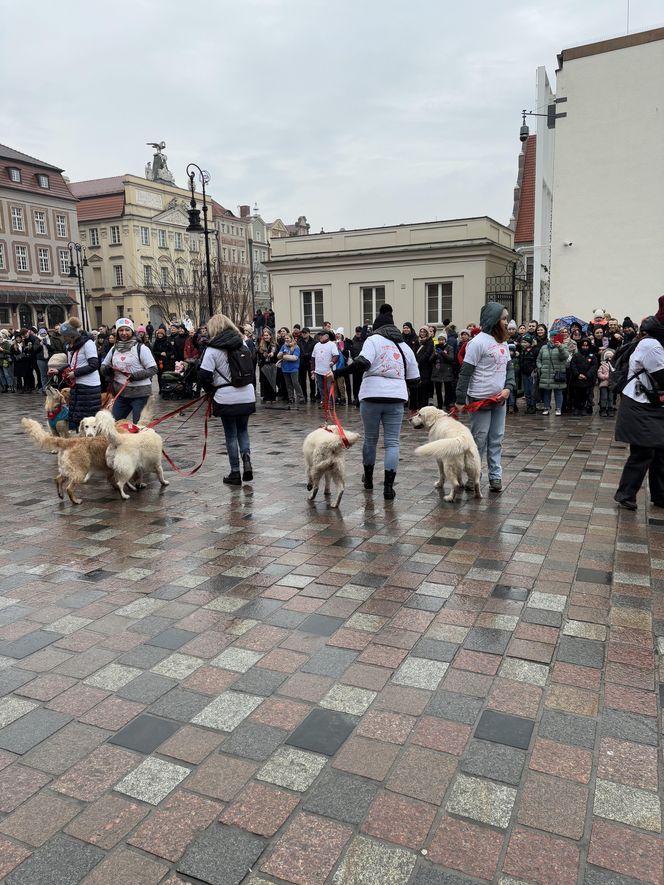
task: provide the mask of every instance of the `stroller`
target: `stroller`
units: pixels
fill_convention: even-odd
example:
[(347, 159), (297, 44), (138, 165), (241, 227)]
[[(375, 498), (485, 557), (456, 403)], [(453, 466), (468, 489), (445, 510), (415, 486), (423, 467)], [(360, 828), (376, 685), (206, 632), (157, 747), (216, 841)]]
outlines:
[(199, 391), (197, 379), (199, 361), (187, 362), (177, 361), (173, 371), (164, 372), (161, 377), (161, 388), (160, 395), (165, 399), (177, 400), (182, 399), (193, 399)]

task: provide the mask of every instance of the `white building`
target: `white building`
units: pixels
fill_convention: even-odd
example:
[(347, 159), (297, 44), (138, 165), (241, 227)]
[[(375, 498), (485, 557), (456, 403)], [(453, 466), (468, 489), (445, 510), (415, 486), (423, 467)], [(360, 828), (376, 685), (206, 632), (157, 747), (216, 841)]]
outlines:
[[(658, 297), (664, 289), (664, 27), (564, 50), (559, 54), (556, 74), (555, 111), (566, 115), (557, 119), (555, 128), (549, 129), (545, 118), (538, 117), (533, 246), (534, 265), (550, 267), (550, 303), (543, 296), (537, 318), (544, 321), (572, 313), (588, 320), (593, 308), (602, 307), (620, 320), (627, 314), (637, 321), (656, 310)], [(545, 112), (552, 99), (546, 96), (546, 84), (538, 71), (538, 112)], [(546, 288), (536, 287), (535, 295)]]
[(488, 217), (481, 217), (435, 222), (354, 230), (346, 230), (273, 240), (271, 257), (267, 266), (272, 278), (273, 306), (278, 324), (291, 328), (295, 322), (318, 329), (327, 320), (351, 334), (356, 326), (372, 322), (383, 302), (393, 305), (395, 322), (411, 321), (418, 327), (423, 324), (442, 325), (444, 319), (450, 319), (460, 328), (471, 322), (477, 323), (481, 308), (488, 299), (502, 300), (490, 283), (497, 278), (511, 280), (509, 272), (514, 262), (511, 230)]

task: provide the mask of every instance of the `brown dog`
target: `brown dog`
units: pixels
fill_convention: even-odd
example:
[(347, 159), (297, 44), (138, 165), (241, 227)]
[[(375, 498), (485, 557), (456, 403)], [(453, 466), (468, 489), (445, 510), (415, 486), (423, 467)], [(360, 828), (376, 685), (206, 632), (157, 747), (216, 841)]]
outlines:
[(69, 388), (65, 388), (62, 392), (51, 386), (46, 387), (46, 395), (44, 407), (50, 431), (53, 436), (68, 437), (69, 435), (68, 410)]
[(102, 437), (89, 438), (85, 437), (76, 437), (70, 438), (54, 437), (47, 433), (38, 422), (28, 418), (22, 418), (20, 423), (41, 449), (49, 451), (54, 447), (58, 450), (58, 473), (55, 478), (58, 496), (63, 499), (65, 490), (72, 504), (79, 504), (83, 501), (75, 496), (77, 485), (87, 482), (93, 471), (103, 473), (111, 484), (115, 485), (113, 478), (113, 472), (106, 463), (106, 455), (108, 440)]

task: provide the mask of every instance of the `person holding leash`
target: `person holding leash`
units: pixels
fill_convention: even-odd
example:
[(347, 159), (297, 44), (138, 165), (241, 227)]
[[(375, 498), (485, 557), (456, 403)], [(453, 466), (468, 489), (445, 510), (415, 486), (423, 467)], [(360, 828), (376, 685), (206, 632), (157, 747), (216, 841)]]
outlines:
[(112, 416), (116, 421), (124, 419), (131, 413), (133, 423), (137, 424), (152, 391), (152, 378), (158, 370), (154, 357), (149, 347), (136, 338), (133, 321), (127, 318), (119, 318), (115, 323), (116, 343), (107, 353), (102, 365), (102, 372), (106, 375), (112, 376), (112, 389), (116, 396), (112, 409)]
[(515, 387), (514, 367), (507, 343), (508, 310), (500, 303), (488, 303), (483, 306), (480, 313), (480, 332), (468, 343), (457, 382), (456, 399), (457, 405), (461, 406), (496, 397), (496, 401), (471, 413), (471, 431), (477, 445), (481, 461), (487, 455), (490, 491), (498, 493), (502, 492), (502, 473), (501, 456), (506, 417), (506, 403)]
[(99, 358), (95, 342), (81, 327), (81, 321), (74, 316), (60, 325), (60, 333), (67, 347), (67, 358), (68, 364), (61, 374), (63, 381), (70, 386), (69, 409), (69, 430), (76, 430), (82, 418), (94, 416), (101, 408), (101, 380), (99, 372)]

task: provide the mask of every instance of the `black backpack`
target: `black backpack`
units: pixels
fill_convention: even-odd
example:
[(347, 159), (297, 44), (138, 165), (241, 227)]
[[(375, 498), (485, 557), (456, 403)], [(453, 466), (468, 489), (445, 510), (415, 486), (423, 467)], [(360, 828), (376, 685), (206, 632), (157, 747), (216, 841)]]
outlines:
[(619, 394), (623, 391), (627, 383), (642, 373), (643, 369), (631, 376), (629, 374), (629, 365), (630, 359), (639, 341), (636, 340), (627, 346), (620, 349), (614, 358), (613, 371), (610, 372), (608, 386), (612, 393)]
[(231, 386), (239, 388), (253, 383), (255, 379), (255, 373), (254, 364), (251, 353), (247, 346), (243, 343), (237, 348), (230, 350), (226, 350), (229, 365), (230, 375), (230, 379), (224, 379), (230, 382), (218, 386), (225, 387)]

